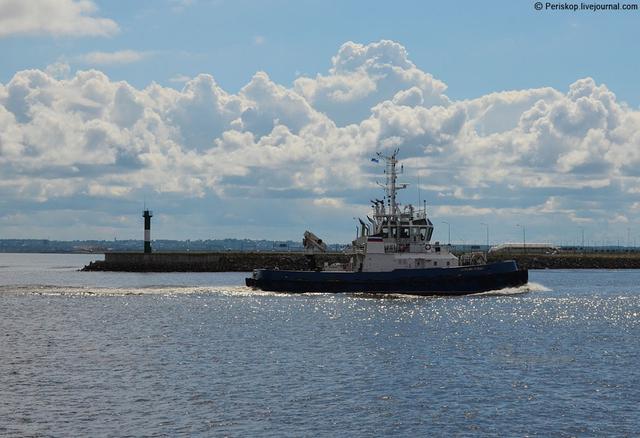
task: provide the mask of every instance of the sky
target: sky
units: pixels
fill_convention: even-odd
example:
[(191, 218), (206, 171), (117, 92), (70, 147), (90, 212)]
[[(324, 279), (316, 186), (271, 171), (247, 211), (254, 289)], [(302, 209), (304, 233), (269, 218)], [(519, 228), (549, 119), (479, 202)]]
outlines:
[(142, 238), (142, 207), (153, 209), (152, 237), (160, 239), (200, 239), (237, 238), (297, 240), (309, 229), (328, 242), (348, 242), (355, 236), (356, 218), (369, 214), (369, 200), (381, 196), (382, 167), (370, 161), (376, 153), (398, 149), (408, 189), (400, 193), (400, 203), (426, 201), (438, 240), (463, 243), (485, 243), (487, 227), (491, 243), (523, 240), (564, 244), (588, 243), (609, 244), (640, 242), (640, 61), (637, 44), (640, 39), (640, 10), (574, 11), (553, 9), (550, 2), (537, 11), (533, 1), (490, 1), (174, 0), (103, 1), (79, 0), (0, 0), (0, 238), (107, 239)]

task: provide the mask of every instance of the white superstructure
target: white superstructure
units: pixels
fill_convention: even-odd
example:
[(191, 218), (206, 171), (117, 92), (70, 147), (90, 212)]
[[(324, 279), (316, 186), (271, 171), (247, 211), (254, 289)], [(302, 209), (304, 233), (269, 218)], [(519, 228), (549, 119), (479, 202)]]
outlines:
[(382, 159), (385, 163), (386, 184), (380, 184), (385, 190), (384, 200), (372, 200), (372, 217), (367, 216), (367, 223), (360, 218), (359, 237), (352, 242), (354, 254), (353, 270), (366, 272), (381, 271), (391, 271), (395, 269), (408, 269), (445, 268), (459, 266), (458, 257), (451, 253), (449, 245), (442, 245), (438, 242), (432, 243), (433, 223), (427, 218), (426, 206), (417, 209), (411, 204), (401, 207), (396, 200), (398, 190), (404, 189), (408, 185), (397, 181), (397, 161), (398, 148), (388, 157), (378, 152), (376, 162)]

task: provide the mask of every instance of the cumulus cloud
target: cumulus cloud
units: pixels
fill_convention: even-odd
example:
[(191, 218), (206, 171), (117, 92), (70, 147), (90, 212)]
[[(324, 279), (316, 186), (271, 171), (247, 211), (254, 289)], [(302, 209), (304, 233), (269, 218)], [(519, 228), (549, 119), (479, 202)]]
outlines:
[[(179, 79), (185, 83), (181, 90), (154, 84), (140, 90), (123, 81), (114, 81), (98, 70), (70, 72), (66, 64), (55, 65), (45, 71), (33, 70), (18, 71), (8, 83), (0, 85), (0, 195), (8, 203), (48, 206), (72, 211), (88, 204), (112, 214), (114, 227), (122, 226), (119, 218), (131, 212), (122, 209), (151, 194), (174, 216), (184, 210), (195, 211), (220, 230), (236, 230), (236, 235), (253, 232), (255, 237), (291, 238), (308, 226), (345, 241), (351, 235), (351, 216), (367, 210), (363, 202), (377, 195), (374, 177), (382, 171), (368, 159), (377, 151), (399, 147), (409, 182), (420, 183), (421, 194), (438, 217), (496, 219), (515, 223), (535, 222), (552, 236), (559, 223), (612, 225), (638, 222), (640, 197), (640, 112), (618, 101), (612, 90), (590, 78), (578, 79), (565, 90), (546, 88), (505, 91), (458, 102), (447, 97), (445, 83), (418, 68), (410, 60), (406, 49), (396, 42), (382, 41), (366, 45), (347, 42), (339, 50), (328, 73), (298, 78), (291, 88), (274, 82), (266, 72), (258, 72), (237, 94), (226, 91), (208, 74)], [(23, 212), (16, 208), (5, 213), (15, 218)], [(344, 228), (348, 234), (336, 234), (336, 228)], [(412, 201), (410, 192), (401, 195)]]
[(415, 88), (412, 93), (421, 93), (420, 100), (428, 105), (446, 105), (449, 101), (445, 95), (446, 85), (429, 74), (419, 69), (409, 60), (407, 51), (403, 46), (393, 41), (384, 40), (366, 45), (348, 42), (343, 45), (332, 59), (332, 67), (327, 75), (318, 74), (315, 78), (301, 77), (294, 82), (294, 89), (316, 108), (325, 113), (339, 125), (359, 122), (368, 116), (371, 108), (379, 103), (393, 98), (397, 93)]
[(0, 0), (0, 38), (15, 35), (42, 35), (47, 34), (57, 36), (111, 36), (118, 32), (119, 28), (116, 22), (110, 19), (96, 16), (98, 9), (94, 2), (89, 0), (31, 0), (27, 1), (21, 0)]

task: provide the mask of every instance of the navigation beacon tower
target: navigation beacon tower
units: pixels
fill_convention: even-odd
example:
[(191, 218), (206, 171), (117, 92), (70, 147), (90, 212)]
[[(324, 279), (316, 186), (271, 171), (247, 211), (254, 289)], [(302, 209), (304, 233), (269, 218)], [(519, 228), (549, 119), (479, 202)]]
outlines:
[(144, 223), (144, 253), (149, 254), (152, 252), (151, 247), (150, 231), (151, 227), (151, 218), (153, 214), (149, 209), (145, 209), (143, 213)]

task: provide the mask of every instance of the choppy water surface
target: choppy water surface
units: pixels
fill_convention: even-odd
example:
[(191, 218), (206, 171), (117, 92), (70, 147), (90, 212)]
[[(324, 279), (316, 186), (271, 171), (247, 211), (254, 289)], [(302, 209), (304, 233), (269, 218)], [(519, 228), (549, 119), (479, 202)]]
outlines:
[(142, 274), (77, 272), (92, 256), (0, 254), (0, 434), (22, 436), (180, 435), (263, 436), (372, 436), (387, 435), (614, 436), (637, 435), (640, 422), (640, 271), (531, 271), (529, 288), (471, 297), (449, 298), (392, 297), (374, 298), (361, 295), (291, 295), (254, 292), (241, 286), (244, 274)]

